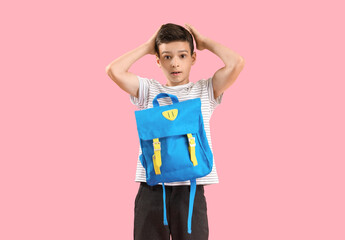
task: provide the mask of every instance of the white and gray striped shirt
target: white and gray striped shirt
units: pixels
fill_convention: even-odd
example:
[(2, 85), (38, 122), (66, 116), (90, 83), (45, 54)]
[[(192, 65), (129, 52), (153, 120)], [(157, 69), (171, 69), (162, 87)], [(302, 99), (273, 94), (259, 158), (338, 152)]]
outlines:
[[(217, 99), (214, 99), (212, 80), (212, 76), (208, 79), (201, 79), (195, 83), (191, 82), (183, 85), (173, 86), (167, 86), (163, 85), (154, 79), (150, 79), (137, 76), (139, 80), (139, 94), (138, 99), (130, 94), (130, 99), (133, 104), (137, 106), (139, 110), (141, 110), (153, 107), (152, 101), (158, 94), (163, 92), (177, 96), (180, 102), (196, 98), (201, 98), (201, 107), (203, 118), (206, 135), (212, 152), (213, 152), (212, 147), (210, 131), (210, 124), (209, 124), (211, 116), (216, 107), (220, 104), (223, 96), (223, 92)], [(202, 185), (219, 183), (215, 162), (213, 158), (213, 168), (210, 174), (196, 180), (197, 184), (204, 184)], [(136, 176), (135, 181), (140, 182), (146, 182), (146, 174), (145, 169), (142, 165), (139, 158), (142, 152), (141, 148), (139, 143), (139, 151), (137, 163)], [(160, 105), (161, 106), (173, 104), (169, 98), (162, 98), (158, 100)], [(189, 185), (191, 181), (186, 181), (184, 182), (180, 182), (166, 183), (167, 186), (185, 185)]]

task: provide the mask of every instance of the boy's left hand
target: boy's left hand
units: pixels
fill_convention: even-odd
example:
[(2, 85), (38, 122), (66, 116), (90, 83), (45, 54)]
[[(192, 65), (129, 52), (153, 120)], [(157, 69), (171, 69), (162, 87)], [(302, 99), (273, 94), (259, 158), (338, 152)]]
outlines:
[(206, 48), (204, 43), (205, 37), (198, 32), (194, 27), (189, 24), (185, 24), (187, 30), (189, 30), (193, 36), (195, 40), (196, 44), (196, 48), (199, 50), (204, 50)]

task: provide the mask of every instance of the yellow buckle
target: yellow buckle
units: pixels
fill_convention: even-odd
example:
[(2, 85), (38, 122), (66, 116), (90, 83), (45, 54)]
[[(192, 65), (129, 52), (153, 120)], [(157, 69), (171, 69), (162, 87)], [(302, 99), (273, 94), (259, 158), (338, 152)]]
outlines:
[(161, 149), (159, 140), (158, 142), (156, 142), (154, 141), (153, 143), (154, 151), (160, 151)]
[(195, 147), (196, 145), (195, 141), (195, 137), (189, 136), (188, 135), (189, 146), (191, 147)]
[(195, 148), (196, 144), (195, 141), (195, 137), (191, 136), (193, 135), (189, 133), (188, 135), (187, 133), (189, 144), (189, 145), (188, 149), (190, 153), (190, 160), (192, 161), (193, 165), (194, 166), (198, 165), (197, 159), (195, 153)]
[(153, 138), (154, 155), (152, 157), (154, 168), (156, 175), (160, 175), (161, 174), (160, 167), (162, 165), (161, 158), (161, 148), (160, 143), (158, 138), (154, 139)]

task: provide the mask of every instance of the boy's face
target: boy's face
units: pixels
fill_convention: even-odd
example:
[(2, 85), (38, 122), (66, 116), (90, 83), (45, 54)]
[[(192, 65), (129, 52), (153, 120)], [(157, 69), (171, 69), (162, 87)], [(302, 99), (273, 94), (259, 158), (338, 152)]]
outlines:
[[(158, 47), (160, 52), (160, 59), (156, 54), (156, 60), (158, 65), (162, 70), (166, 77), (167, 81), (167, 86), (174, 86), (186, 84), (189, 82), (189, 75), (191, 67), (195, 63), (196, 57), (195, 51), (191, 57), (189, 42), (185, 41), (176, 41), (168, 43), (163, 43)], [(180, 72), (177, 74), (173, 74), (173, 72)]]

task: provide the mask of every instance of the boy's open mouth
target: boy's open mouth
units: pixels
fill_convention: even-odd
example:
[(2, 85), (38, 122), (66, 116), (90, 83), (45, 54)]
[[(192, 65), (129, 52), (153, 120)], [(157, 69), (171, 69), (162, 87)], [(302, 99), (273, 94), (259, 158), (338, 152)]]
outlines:
[(182, 72), (171, 72), (171, 74), (175, 76), (180, 74)]

